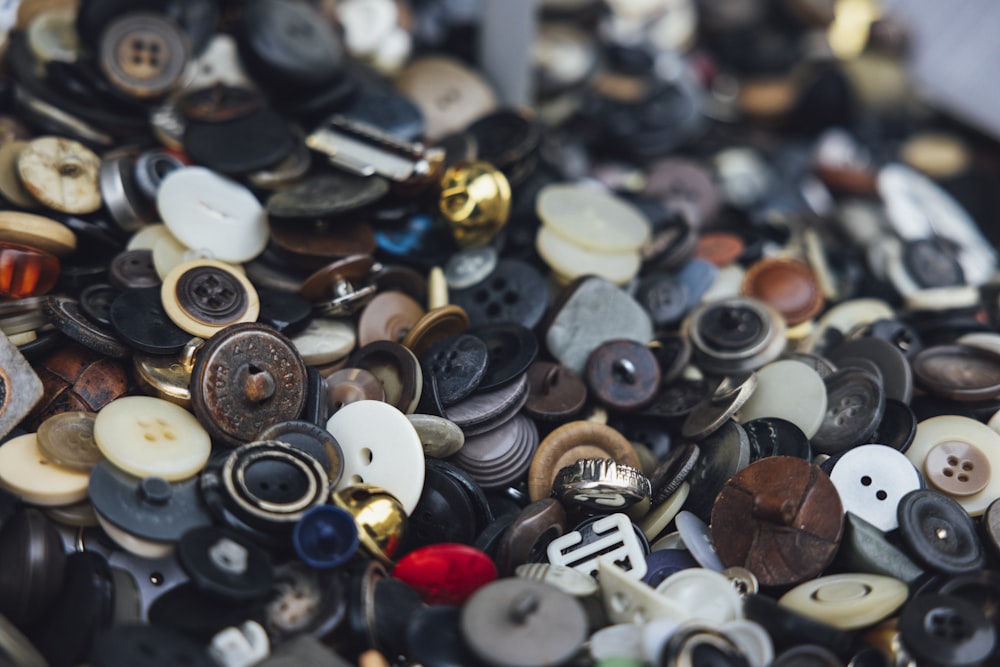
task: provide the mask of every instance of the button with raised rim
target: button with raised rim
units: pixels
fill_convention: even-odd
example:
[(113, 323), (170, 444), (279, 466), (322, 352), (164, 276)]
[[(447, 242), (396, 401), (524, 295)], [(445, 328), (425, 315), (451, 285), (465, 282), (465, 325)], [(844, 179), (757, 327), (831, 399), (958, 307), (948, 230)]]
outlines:
[(853, 630), (872, 625), (888, 617), (907, 601), (909, 590), (905, 583), (895, 578), (865, 573), (845, 573), (821, 577), (797, 586), (783, 595), (779, 600), (779, 604), (798, 613), (805, 615), (843, 630)]
[(78, 502), (87, 498), (88, 473), (60, 466), (47, 458), (39, 447), (36, 434), (30, 433), (13, 438), (0, 446), (0, 486), (18, 495), (27, 503), (44, 506), (62, 506)]
[[(757, 370), (757, 388), (736, 414), (736, 418), (742, 422), (764, 417), (775, 417), (784, 419), (798, 426), (809, 439), (819, 431), (827, 412), (827, 395), (825, 383), (817, 372), (805, 364), (792, 360), (779, 360), (771, 363)], [(794, 396), (795, 400), (788, 399)]]
[(193, 260), (174, 267), (165, 277), (160, 289), (164, 309), (173, 322), (187, 333), (208, 339), (216, 332), (232, 324), (256, 321), (260, 306), (257, 292), (246, 276), (223, 262), (212, 260)]

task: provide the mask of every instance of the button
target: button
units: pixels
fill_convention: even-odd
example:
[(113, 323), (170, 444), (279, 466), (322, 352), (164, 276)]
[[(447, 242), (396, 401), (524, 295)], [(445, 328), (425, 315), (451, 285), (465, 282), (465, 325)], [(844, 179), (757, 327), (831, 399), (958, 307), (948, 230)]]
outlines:
[(268, 227), (264, 210), (251, 192), (243, 186), (203, 167), (187, 167), (170, 172), (162, 181), (156, 199), (158, 210), (170, 232), (187, 247), (208, 250), (215, 259), (227, 262), (243, 262), (254, 258), (264, 250), (268, 237)]
[[(257, 292), (260, 305), (258, 321), (268, 325), (287, 335), (292, 335), (303, 330), (312, 320), (312, 305), (297, 294), (290, 293), (278, 290), (258, 287)], [(249, 276), (253, 282), (253, 277)]]
[(559, 565), (566, 565), (580, 572), (596, 576), (600, 564), (615, 566), (627, 572), (630, 578), (640, 580), (646, 572), (645, 557), (649, 549), (644, 537), (625, 514), (616, 513), (603, 516), (591, 517), (578, 525), (576, 529), (552, 540), (546, 549), (549, 562)]
[(683, 618), (683, 610), (678, 609), (663, 596), (657, 594), (652, 588), (611, 562), (600, 560), (597, 566), (605, 615), (608, 621), (618, 624), (633, 624), (637, 626), (650, 624), (646, 627), (655, 627), (655, 621), (662, 619), (674, 626), (679, 625)]
[(61, 212), (75, 214), (92, 213), (101, 207), (102, 202), (98, 181), (100, 158), (79, 142), (59, 137), (42, 137), (30, 141), (17, 160), (18, 173), (24, 186), (33, 197), (46, 206)]
[(470, 321), (468, 316), (462, 308), (454, 305), (447, 305), (431, 310), (416, 322), (403, 339), (402, 344), (420, 357), (437, 341), (463, 333), (468, 329)]
[(647, 311), (651, 316), (654, 326), (659, 329), (676, 325), (688, 311), (692, 301), (695, 301), (688, 291), (688, 287), (678, 276), (667, 274), (656, 274), (641, 279), (636, 291), (635, 298)]
[[(426, 464), (424, 484), (416, 509), (408, 516), (406, 531), (400, 553), (406, 553), (417, 548), (445, 542), (452, 543), (473, 544), (481, 530), (488, 524), (491, 514), (483, 509), (488, 506), (481, 490), (475, 495), (461, 480), (461, 475), (455, 466), (435, 460)], [(475, 482), (468, 482), (471, 486), (475, 486)]]
[(345, 405), (362, 400), (384, 401), (385, 397), (384, 387), (377, 377), (371, 373), (361, 369), (343, 368), (328, 375), (325, 380), (325, 385), (327, 389), (326, 398), (331, 413), (336, 411)]
[(919, 489), (908, 493), (899, 503), (898, 512), (900, 536), (912, 556), (927, 567), (952, 575), (971, 572), (984, 567), (985, 553), (972, 520), (963, 508), (952, 497), (927, 489)]
[[(398, 498), (407, 514), (412, 513), (419, 499), (424, 479), (424, 467), (423, 448), (414, 428), (399, 410), (386, 403), (374, 401), (361, 401), (343, 407), (331, 417), (326, 426), (327, 430), (336, 438), (344, 452), (344, 471), (342, 479), (336, 488), (340, 491), (349, 485), (365, 483), (381, 486)], [(390, 442), (392, 451), (385, 449)]]
[(872, 441), (879, 444), (884, 444), (904, 453), (907, 451), (915, 436), (917, 427), (917, 419), (911, 408), (903, 402), (892, 399), (886, 399), (885, 412), (880, 423), (875, 432), (871, 437)]
[(847, 512), (846, 516), (844, 534), (838, 560), (846, 568), (853, 570), (892, 577), (910, 584), (925, 575), (925, 571), (908, 556), (901, 546), (888, 538), (884, 532), (852, 513)]
[[(562, 505), (555, 498), (546, 498), (530, 504), (518, 512), (504, 532), (497, 547), (495, 559), (501, 576), (508, 576), (516, 570), (520, 573), (522, 567), (534, 567), (546, 559), (546, 550), (552, 541), (566, 533), (568, 528), (566, 513)], [(587, 588), (583, 583), (575, 583), (576, 579), (567, 574), (552, 577), (566, 581), (562, 585), (552, 581), (547, 582), (577, 597), (583, 597), (578, 591), (578, 587)], [(552, 564), (550, 567), (568, 570), (595, 583), (587, 574), (581, 573), (566, 566)], [(517, 575), (523, 578), (546, 580), (537, 571), (534, 576)], [(592, 587), (591, 593), (596, 592), (596, 585)]]
[(0, 336), (0, 434), (7, 435), (33, 411), (40, 412), (45, 404), (46, 383), (39, 378), (45, 376), (45, 369), (39, 368), (40, 377), (24, 357), (6, 336)]
[(793, 457), (771, 457), (752, 464), (726, 482), (713, 507), (711, 524), (713, 542), (724, 565), (746, 567), (759, 579), (762, 586), (788, 585), (801, 582), (822, 572), (835, 556), (843, 530), (843, 511), (836, 488), (817, 466)]
[(385, 402), (408, 414), (415, 410), (420, 399), (423, 385), (423, 374), (419, 363), (415, 355), (403, 345), (388, 341), (376, 341), (358, 349), (348, 358), (347, 367), (367, 370), (377, 377), (383, 385), (385, 392)]
[(463, 308), (467, 313), (472, 324), (476, 326), (514, 322), (533, 329), (540, 323), (548, 305), (547, 289), (544, 279), (535, 267), (521, 260), (505, 258), (500, 260), (493, 272), (484, 279), (467, 288), (453, 288), (450, 294), (451, 302)]
[(44, 458), (61, 467), (82, 472), (88, 472), (104, 458), (94, 439), (93, 433), (96, 414), (89, 412), (64, 412), (48, 418), (39, 425), (37, 432), (37, 445)]
[(340, 361), (347, 357), (355, 347), (357, 335), (351, 323), (344, 319), (322, 318), (318, 317), (311, 320), (303, 330), (291, 336), (290, 340), (306, 364), (312, 366), (322, 366)]
[(328, 218), (360, 209), (378, 201), (388, 193), (389, 185), (385, 179), (379, 176), (360, 176), (345, 172), (312, 175), (285, 189), (277, 192), (269, 197), (266, 206), (268, 214), (277, 218), (289, 218), (294, 220), (295, 224), (301, 224), (300, 219)]
[(530, 366), (527, 373), (529, 388), (528, 398), (524, 406), (525, 413), (534, 419), (546, 422), (558, 422), (570, 419), (581, 412), (587, 397), (587, 387), (577, 373), (564, 366), (546, 361), (537, 361)]
[(655, 589), (661, 582), (671, 575), (684, 569), (701, 567), (686, 549), (662, 549), (652, 551), (647, 557), (647, 572), (642, 581)]
[(726, 481), (749, 464), (751, 460), (750, 442), (745, 430), (733, 420), (729, 420), (699, 444), (699, 455), (693, 468), (685, 480), (691, 485), (691, 492), (685, 504), (686, 509), (704, 520), (709, 518), (717, 495), (722, 489)]
[(73, 231), (57, 221), (39, 215), (14, 211), (2, 211), (0, 215), (0, 241), (26, 246), (61, 257), (71, 254), (77, 249), (77, 238)]
[(731, 264), (741, 257), (745, 249), (745, 245), (743, 241), (738, 235), (727, 232), (707, 232), (699, 235), (695, 252), (695, 256), (720, 267)]
[(94, 438), (105, 457), (117, 467), (138, 477), (157, 476), (171, 481), (186, 479), (196, 474), (207, 462), (211, 446), (208, 434), (195, 417), (181, 407), (158, 398), (139, 396), (128, 396), (111, 401), (99, 411), (94, 424)]
[[(926, 470), (926, 462), (931, 452), (943, 443), (960, 443), (978, 450), (991, 464), (991, 471), (997, 469), (997, 461), (1000, 461), (1000, 434), (974, 419), (955, 415), (944, 415), (924, 420), (918, 424), (915, 437), (905, 455), (918, 470)], [(982, 515), (992, 500), (1000, 496), (1000, 476), (991, 473), (988, 485), (975, 494), (954, 496), (959, 504), (973, 517)]]
[(110, 307), (110, 324), (119, 337), (131, 347), (141, 352), (157, 355), (178, 354), (191, 339), (191, 334), (182, 329), (170, 319), (162, 301), (160, 287), (146, 287), (126, 290), (115, 298)]
[(861, 445), (849, 450), (836, 460), (830, 473), (830, 478), (838, 492), (845, 512), (851, 512), (885, 532), (894, 530), (898, 527), (897, 510), (901, 498), (911, 491), (921, 488), (922, 484), (920, 474), (906, 458), (898, 451), (882, 445)]
[(811, 442), (816, 451), (828, 454), (837, 454), (870, 440), (881, 421), (885, 411), (885, 393), (878, 378), (858, 368), (847, 366), (824, 379), (827, 397), (827, 409), (821, 426), (811, 438)]
[(0, 484), (6, 489), (17, 494), (27, 503), (44, 506), (57, 506), (71, 504), (86, 499), (88, 478), (87, 473), (56, 465), (39, 449), (36, 434), (27, 434), (13, 438), (0, 446)]
[(445, 407), (455, 404), (476, 390), (485, 374), (489, 358), (489, 351), (484, 340), (469, 334), (461, 334), (435, 341), (420, 357), (424, 373), (424, 381), (428, 388), (433, 388), (435, 397)]
[(631, 280), (639, 271), (641, 259), (637, 252), (629, 251), (613, 253), (594, 250), (576, 244), (559, 235), (548, 227), (543, 227), (539, 230), (536, 240), (536, 250), (546, 263), (563, 281), (567, 282), (585, 275), (596, 275), (617, 285), (623, 285)]
[(22, 209), (33, 209), (38, 207), (39, 203), (22, 182), (18, 170), (17, 165), (21, 154), (28, 145), (27, 141), (12, 139), (0, 145), (0, 193), (8, 202)]
[(635, 251), (648, 240), (650, 231), (648, 222), (640, 211), (623, 200), (599, 189), (585, 185), (560, 184), (546, 186), (540, 191), (536, 200), (536, 211), (546, 228), (568, 241), (593, 251), (608, 253)]
[(783, 316), (788, 325), (793, 326), (812, 319), (822, 310), (824, 303), (823, 294), (812, 270), (805, 264), (796, 260), (775, 258), (760, 260), (749, 267), (743, 281), (741, 292), (747, 296), (759, 299), (773, 307)]
[(90, 653), (89, 663), (95, 667), (113, 667), (114, 665), (143, 663), (153, 667), (169, 667), (179, 657), (192, 667), (212, 667), (217, 664), (199, 644), (181, 632), (157, 625), (122, 626), (107, 630), (96, 638)]
[(28, 627), (42, 616), (49, 607), (58, 599), (64, 578), (66, 557), (56, 527), (38, 510), (29, 508), (17, 511), (5, 521), (0, 542), (0, 562), (6, 575), (0, 582), (0, 611), (4, 618), (4, 630), (9, 623), (19, 627)]
[(752, 460), (757, 460), (770, 456), (793, 456), (811, 461), (813, 454), (810, 442), (800, 428), (785, 420), (777, 418), (758, 418), (743, 425), (751, 445)]
[(658, 160), (650, 166), (643, 195), (660, 199), (670, 206), (683, 206), (692, 210), (699, 225), (712, 222), (715, 218), (722, 203), (721, 193), (710, 170), (698, 162), (680, 158), (667, 158)]
[(558, 471), (582, 458), (609, 458), (619, 463), (638, 469), (641, 464), (633, 447), (615, 430), (607, 426), (585, 421), (575, 421), (563, 425), (551, 432), (540, 444), (531, 461), (528, 477), (529, 492), (533, 501), (547, 497), (551, 494), (552, 486)]
[[(782, 360), (771, 363), (757, 370), (757, 387), (746, 403), (739, 410), (736, 417), (739, 421), (744, 422), (763, 417), (775, 417), (784, 419), (798, 426), (809, 439), (815, 436), (819, 430), (827, 412), (827, 393), (825, 383), (818, 373), (808, 366), (797, 361)], [(788, 401), (787, 396), (796, 396), (796, 401)]]
[(519, 324), (508, 323), (487, 325), (474, 328), (468, 333), (484, 341), (488, 351), (489, 358), (485, 373), (477, 389), (478, 393), (496, 389), (520, 378), (536, 358), (539, 348), (537, 339), (531, 330)]
[(723, 378), (710, 397), (696, 405), (686, 417), (682, 427), (682, 436), (699, 441), (711, 434), (727, 421), (746, 403), (757, 387), (757, 376), (753, 373)]
[(703, 568), (718, 572), (722, 572), (725, 568), (714, 547), (710, 530), (708, 524), (690, 511), (685, 510), (678, 513), (675, 519), (675, 523), (682, 543)]
[(900, 636), (904, 646), (917, 661), (933, 665), (973, 666), (989, 659), (996, 652), (997, 638), (995, 626), (989, 622), (979, 607), (964, 599), (952, 595), (926, 594), (917, 596), (904, 607), (899, 619)]
[(853, 630), (873, 625), (890, 616), (906, 602), (910, 591), (905, 583), (890, 577), (859, 573), (846, 573), (821, 577), (797, 586), (783, 595), (779, 600), (779, 604), (794, 611), (843, 630)]
[(511, 192), (510, 185), (503, 173), (488, 162), (472, 161), (450, 166), (440, 178), (441, 193), (438, 208), (451, 230), (455, 241), (460, 248), (483, 246), (491, 242), (507, 222), (510, 212)]
[(982, 400), (994, 397), (1000, 392), (1000, 355), (984, 348), (965, 345), (928, 346), (914, 356), (912, 363), (915, 381), (923, 388), (939, 396), (955, 400), (968, 401)]
[(466, 545), (441, 543), (421, 548), (402, 557), (393, 570), (393, 576), (407, 583), (418, 592), (425, 603), (463, 605), (477, 590), (497, 579), (497, 570), (492, 560), (482, 552)]
[(666, 501), (688, 477), (694, 469), (700, 455), (700, 448), (695, 443), (686, 443), (670, 450), (669, 454), (660, 462), (655, 470), (650, 476), (653, 505), (659, 504)]
[(399, 343), (412, 327), (426, 312), (422, 306), (412, 298), (399, 291), (387, 291), (378, 293), (365, 307), (358, 322), (358, 337), (360, 346), (378, 340), (387, 340)]
[(825, 667), (840, 667), (844, 662), (836, 655), (850, 655), (857, 640), (856, 634), (838, 629), (830, 625), (792, 611), (771, 598), (762, 594), (752, 594), (744, 597), (744, 611), (747, 618), (763, 626), (775, 642), (775, 649), (782, 650), (774, 664), (788, 667), (799, 664), (801, 658), (812, 659), (820, 655), (826, 662), (817, 663)]
[(532, 421), (520, 415), (516, 415), (497, 427), (477, 434), (467, 433), (465, 443), (455, 456), (454, 462), (469, 474), (483, 488), (500, 488), (521, 479), (529, 467), (538, 445), (538, 432)]
[(562, 468), (557, 474), (553, 484), (553, 493), (566, 507), (600, 514), (615, 511), (621, 511), (638, 504), (650, 497), (650, 482), (641, 471), (617, 463), (611, 459), (580, 459), (576, 464)]
[(640, 410), (652, 401), (659, 389), (661, 377), (659, 365), (652, 351), (645, 344), (630, 340), (618, 339), (603, 342), (590, 353), (585, 368), (585, 376), (592, 396), (611, 409), (626, 412)]
[(785, 321), (774, 309), (760, 301), (743, 297), (729, 297), (720, 299), (716, 297), (691, 311), (682, 325), (682, 330), (691, 338), (693, 359), (698, 366), (706, 371), (724, 375), (735, 372), (754, 370), (776, 359), (785, 348)]
[(66, 297), (51, 296), (46, 299), (44, 310), (51, 323), (65, 335), (98, 353), (117, 358), (127, 358), (131, 353), (130, 349), (116, 337), (110, 328), (101, 326), (88, 318), (77, 300)]
[(414, 427), (421, 442), (426, 456), (441, 459), (445, 459), (459, 451), (465, 443), (465, 436), (461, 429), (452, 421), (432, 415), (420, 414), (411, 414), (406, 416)]
[(988, 486), (991, 476), (990, 460), (978, 449), (964, 442), (955, 441), (938, 444), (929, 451), (924, 462), (924, 477), (935, 488), (953, 496), (967, 496), (976, 494)]
[(266, 551), (243, 537), (213, 526), (205, 526), (186, 530), (177, 543), (177, 558), (192, 582), (202, 591), (233, 601), (245, 601), (264, 598), (271, 592), (273, 581), (272, 568)]
[(457, 59), (437, 55), (425, 56), (413, 60), (397, 74), (394, 83), (399, 90), (417, 105), (425, 119), (425, 136), (429, 142), (436, 142), (450, 133), (462, 130), (475, 120), (494, 110), (497, 105), (497, 97), (491, 86), (480, 74)]
[(346, 564), (358, 549), (359, 543), (357, 527), (353, 518), (346, 510), (328, 505), (324, 505), (308, 510), (297, 523), (293, 535), (293, 544), (297, 554), (308, 566), (318, 569), (331, 569)]
[[(483, 247), (463, 249), (451, 255), (444, 267), (445, 275), (449, 289), (454, 290), (466, 289), (480, 283), (495, 270), (499, 259), (497, 249), (491, 246), (483, 246)], [(0, 156), (2, 156), (2, 148), (0, 148)]]
[(669, 576), (656, 586), (656, 593), (663, 596), (679, 609), (683, 609), (687, 620), (701, 621), (714, 626), (743, 617), (742, 601), (738, 592), (727, 577), (714, 571), (702, 568), (686, 568)]

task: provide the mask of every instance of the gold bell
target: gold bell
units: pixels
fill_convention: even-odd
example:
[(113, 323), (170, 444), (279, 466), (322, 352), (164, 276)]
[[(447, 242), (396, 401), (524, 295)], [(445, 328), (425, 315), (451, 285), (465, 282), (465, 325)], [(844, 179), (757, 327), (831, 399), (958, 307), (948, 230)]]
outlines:
[(476, 161), (459, 163), (447, 169), (441, 180), (441, 194), (439, 202), (439, 209), (449, 224), (456, 242), (461, 248), (487, 245), (505, 225), (510, 214), (511, 191), (509, 183), (503, 173), (487, 162)]
[(361, 544), (375, 557), (386, 566), (392, 567), (392, 558), (399, 547), (405, 531), (407, 516), (400, 501), (387, 491), (377, 486), (369, 484), (356, 484), (332, 493), (332, 499), (335, 505), (349, 512), (356, 523)]

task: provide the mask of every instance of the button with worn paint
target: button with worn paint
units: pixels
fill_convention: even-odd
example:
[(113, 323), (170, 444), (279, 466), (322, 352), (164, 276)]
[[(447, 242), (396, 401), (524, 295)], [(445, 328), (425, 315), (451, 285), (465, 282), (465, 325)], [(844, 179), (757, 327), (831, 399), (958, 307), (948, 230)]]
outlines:
[[(827, 411), (827, 394), (824, 382), (817, 372), (805, 364), (792, 360), (779, 360), (771, 363), (757, 370), (757, 388), (737, 414), (737, 419), (742, 422), (763, 417), (775, 417), (784, 419), (798, 426), (809, 439), (819, 431)], [(787, 399), (794, 395), (794, 402)]]
[(901, 498), (922, 486), (920, 474), (903, 454), (884, 445), (872, 444), (859, 446), (849, 450), (836, 460), (830, 473), (830, 478), (838, 492), (845, 512), (851, 512), (884, 531), (892, 531), (898, 526), (897, 509)]
[(165, 277), (160, 289), (164, 309), (173, 322), (187, 333), (207, 339), (226, 326), (242, 322), (255, 322), (259, 313), (259, 299), (256, 291), (245, 275), (222, 262), (213, 260), (195, 260), (175, 266)]
[(714, 504), (711, 523), (713, 542), (723, 563), (728, 566), (740, 565), (751, 571), (764, 587), (798, 583), (821, 573), (835, 556), (843, 530), (843, 511), (836, 487), (817, 466), (793, 457), (770, 457), (750, 465), (727, 482)]
[(872, 625), (890, 616), (906, 602), (910, 591), (904, 582), (890, 577), (861, 573), (846, 573), (826, 576), (803, 583), (784, 594), (779, 600), (779, 604), (791, 610), (844, 630), (853, 630)]
[(79, 142), (59, 137), (42, 137), (31, 141), (18, 158), (17, 167), (22, 182), (32, 196), (46, 206), (65, 213), (82, 214), (94, 212), (101, 206), (102, 202), (98, 180), (100, 165), (99, 157)]
[(88, 473), (60, 466), (46, 457), (39, 447), (36, 435), (32, 433), (16, 437), (0, 445), (0, 486), (18, 495), (27, 503), (44, 506), (59, 506), (71, 504), (85, 499), (87, 495)]
[(633, 340), (613, 339), (602, 343), (592, 351), (587, 360), (584, 372), (591, 395), (611, 409), (625, 412), (638, 410), (652, 402), (660, 386), (661, 373), (656, 357), (647, 345)]
[(208, 250), (215, 259), (229, 262), (243, 262), (254, 258), (263, 251), (268, 239), (267, 219), (263, 208), (253, 194), (243, 186), (203, 167), (186, 167), (172, 172), (164, 178), (157, 194), (157, 208), (169, 230), (177, 239), (190, 248)]
[(942, 493), (928, 489), (917, 489), (904, 496), (898, 505), (898, 516), (901, 539), (914, 559), (931, 569), (951, 575), (963, 574), (981, 569), (985, 563), (985, 552), (972, 519), (954, 499)]
[(424, 463), (423, 448), (414, 428), (400, 411), (389, 404), (376, 401), (360, 401), (345, 406), (329, 419), (325, 428), (336, 438), (344, 452), (344, 472), (341, 481), (335, 488), (342, 489), (350, 485), (365, 483), (380, 486), (398, 498), (407, 513), (412, 513), (419, 499), (424, 479)]
[(94, 438), (105, 457), (116, 466), (138, 477), (157, 476), (169, 481), (186, 479), (197, 473), (207, 462), (211, 446), (208, 434), (196, 418), (190, 413), (177, 405), (161, 399), (143, 396), (126, 396), (110, 402), (99, 411), (94, 424)]
[(17, 169), (17, 161), (23, 151), (28, 145), (27, 141), (13, 139), (0, 144), (0, 194), (9, 202), (22, 209), (34, 209), (39, 207), (39, 203), (22, 182)]

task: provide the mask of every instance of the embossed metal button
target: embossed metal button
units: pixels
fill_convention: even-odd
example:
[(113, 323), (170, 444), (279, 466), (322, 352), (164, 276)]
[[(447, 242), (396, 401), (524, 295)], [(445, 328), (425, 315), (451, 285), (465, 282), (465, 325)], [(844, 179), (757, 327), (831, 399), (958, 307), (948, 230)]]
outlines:
[(225, 263), (213, 260), (196, 260), (179, 264), (167, 274), (160, 289), (163, 306), (171, 321), (186, 332), (206, 339), (225, 327), (233, 324), (256, 321), (259, 311), (259, 299), (253, 286), (245, 276)]
[(559, 471), (569, 465), (575, 464), (579, 459), (592, 458), (610, 458), (619, 463), (638, 469), (641, 465), (635, 450), (628, 441), (615, 430), (607, 426), (585, 421), (577, 421), (565, 424), (552, 432), (541, 442), (532, 460), (528, 477), (529, 492), (532, 500), (536, 501), (549, 496), (552, 490), (552, 485)]
[(33, 140), (25, 147), (17, 161), (18, 174), (31, 195), (47, 207), (66, 213), (79, 214), (91, 213), (100, 208), (102, 201), (98, 180), (101, 159), (83, 144), (69, 139), (57, 137), (43, 137)]

